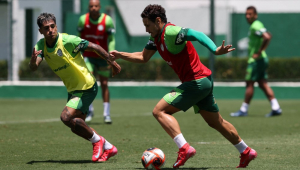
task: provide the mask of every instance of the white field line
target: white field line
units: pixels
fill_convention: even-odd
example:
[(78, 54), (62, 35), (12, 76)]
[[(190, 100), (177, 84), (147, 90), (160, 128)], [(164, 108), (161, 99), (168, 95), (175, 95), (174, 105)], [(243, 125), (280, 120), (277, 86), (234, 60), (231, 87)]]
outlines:
[[(12, 121), (0, 121), (0, 125), (10, 124), (14, 124), (31, 123), (42, 123), (57, 122), (62, 121), (58, 118), (50, 118), (50, 119), (34, 120), (28, 120)], [(122, 114), (114, 114), (112, 117), (112, 118), (117, 117), (133, 117), (148, 116), (152, 116), (152, 113), (150, 112), (145, 112), (147, 113), (135, 114), (126, 115)], [(103, 116), (98, 115), (96, 116), (92, 117), (94, 118), (100, 118)]]
[[(109, 86), (114, 86), (118, 87), (118, 86), (122, 87), (126, 86), (130, 87), (131, 86), (137, 87), (135, 86), (154, 86), (171, 87), (175, 87), (181, 84), (181, 82), (158, 82), (152, 81), (146, 82), (126, 81), (111, 81), (113, 82), (109, 82)], [(0, 87), (3, 86), (64, 86), (63, 82), (61, 81), (0, 81)], [(218, 87), (243, 87), (245, 86), (245, 82), (214, 82), (214, 86)], [(300, 87), (300, 82), (269, 82), (268, 84), (273, 87)], [(98, 83), (100, 85), (99, 80)], [(255, 85), (257, 86), (257, 82)]]

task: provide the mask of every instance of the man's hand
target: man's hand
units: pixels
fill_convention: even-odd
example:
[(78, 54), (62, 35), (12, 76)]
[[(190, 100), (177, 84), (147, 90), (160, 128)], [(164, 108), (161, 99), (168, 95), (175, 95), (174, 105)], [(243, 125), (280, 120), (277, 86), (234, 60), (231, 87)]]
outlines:
[(216, 55), (220, 55), (228, 53), (235, 50), (235, 48), (231, 48), (232, 46), (233, 45), (228, 45), (224, 46), (225, 42), (225, 41), (224, 39), (222, 45), (218, 47), (215, 53)]
[(112, 60), (112, 61), (116, 60), (120, 58), (119, 51), (115, 50), (111, 51), (109, 53)]
[(112, 74), (113, 78), (115, 75), (120, 73), (121, 71), (121, 67), (120, 66), (116, 61), (112, 60), (107, 60), (107, 61), (112, 67)]
[(31, 70), (35, 71), (37, 69), (38, 65), (36, 63), (37, 57), (40, 53), (41, 55), (42, 50), (36, 51), (34, 47), (33, 50), (29, 65), (29, 66), (31, 69)]
[(261, 53), (257, 52), (259, 53), (254, 53), (252, 57), (254, 59), (258, 59), (260, 57)]
[(120, 65), (115, 62), (110, 54), (107, 53), (101, 46), (91, 42), (89, 42), (88, 47), (85, 49), (88, 51), (92, 51), (94, 52), (103, 59), (110, 65), (112, 66), (112, 76), (114, 77), (115, 75), (120, 73), (121, 72), (121, 68)]

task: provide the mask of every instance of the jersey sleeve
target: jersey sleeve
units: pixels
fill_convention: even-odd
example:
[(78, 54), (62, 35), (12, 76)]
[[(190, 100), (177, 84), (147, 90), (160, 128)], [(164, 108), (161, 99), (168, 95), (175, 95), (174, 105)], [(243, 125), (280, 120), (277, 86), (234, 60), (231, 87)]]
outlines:
[(187, 32), (186, 36), (185, 36), (188, 41), (197, 41), (208, 49), (213, 53), (215, 53), (217, 48), (217, 47), (213, 41), (206, 35), (202, 32), (199, 32), (192, 29), (189, 29)]
[(150, 36), (149, 40), (145, 47), (145, 49), (150, 50), (155, 50), (156, 51), (157, 50), (156, 45), (154, 42), (154, 38)]
[(173, 54), (177, 54), (181, 52), (185, 47), (187, 39), (186, 38), (186, 32), (187, 30), (188, 29), (177, 26), (169, 26), (165, 28), (164, 40), (168, 50), (170, 52)]
[(63, 35), (66, 42), (65, 48), (66, 47), (68, 51), (72, 51), (72, 53), (76, 53), (80, 51), (83, 52), (85, 51), (89, 43), (90, 42), (84, 39), (81, 39), (80, 37), (72, 35)]
[(115, 29), (113, 21), (111, 17), (107, 15), (106, 16), (106, 22), (105, 20), (106, 27), (106, 31), (108, 35), (114, 34), (115, 33)]
[(106, 32), (108, 36), (108, 51), (112, 51), (115, 50), (115, 30), (112, 18), (110, 16), (106, 15), (106, 21), (105, 19), (106, 28)]
[(42, 50), (42, 52), (37, 56), (43, 58), (44, 58), (44, 38), (43, 38), (39, 40), (35, 46), (35, 50), (38, 51)]
[(86, 13), (85, 15), (81, 15), (78, 21), (77, 29), (78, 33), (78, 36), (81, 37), (81, 32), (83, 31), (84, 27), (85, 20), (86, 16)]
[(267, 32), (267, 30), (264, 26), (262, 22), (258, 21), (256, 21), (252, 24), (254, 25), (251, 25), (251, 31), (256, 35), (260, 37), (261, 37), (263, 33)]

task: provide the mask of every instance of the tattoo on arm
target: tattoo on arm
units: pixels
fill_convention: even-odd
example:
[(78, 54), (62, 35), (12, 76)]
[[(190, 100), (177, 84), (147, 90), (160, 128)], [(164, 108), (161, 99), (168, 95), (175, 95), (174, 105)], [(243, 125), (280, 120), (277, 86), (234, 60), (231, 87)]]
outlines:
[(107, 61), (110, 61), (109, 54), (100, 46), (96, 44), (89, 42), (88, 46), (86, 50), (95, 52), (98, 56), (99, 54), (99, 56)]

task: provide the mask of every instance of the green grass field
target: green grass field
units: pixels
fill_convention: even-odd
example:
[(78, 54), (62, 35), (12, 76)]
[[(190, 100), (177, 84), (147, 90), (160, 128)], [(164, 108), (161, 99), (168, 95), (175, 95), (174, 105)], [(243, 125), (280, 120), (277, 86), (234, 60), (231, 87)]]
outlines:
[[(89, 125), (98, 131), (104, 137), (118, 148), (118, 155), (103, 163), (91, 163), (92, 147), (91, 143), (73, 134), (59, 119), (61, 111), (65, 104), (66, 100), (21, 99), (17, 100), (9, 99), (0, 99), (0, 169), (20, 169), (24, 170), (41, 169), (65, 169), (69, 170), (94, 169), (143, 169), (140, 159), (144, 150), (151, 147), (157, 147), (163, 150), (166, 156), (166, 163), (163, 169), (171, 169), (177, 157), (177, 146), (150, 113), (158, 100), (112, 100), (111, 114), (113, 121), (112, 125), (103, 124), (101, 99), (94, 102), (96, 115)], [(300, 168), (300, 113), (300, 100), (279, 100), (284, 115), (277, 117), (265, 118), (264, 115), (270, 111), (270, 106), (267, 100), (254, 100), (249, 108), (249, 117), (235, 118), (230, 117), (229, 113), (235, 111), (240, 107), (242, 100), (217, 100), (221, 115), (235, 126), (243, 140), (258, 152), (258, 158), (251, 162), (247, 169), (280, 170), (286, 169), (291, 170)], [(192, 108), (185, 113), (183, 112), (176, 113), (175, 116), (179, 122), (183, 134), (187, 141), (197, 150), (197, 154), (180, 169), (202, 170), (211, 169), (235, 169), (239, 161), (239, 153), (231, 144), (216, 131), (208, 127), (200, 115), (194, 115)]]

